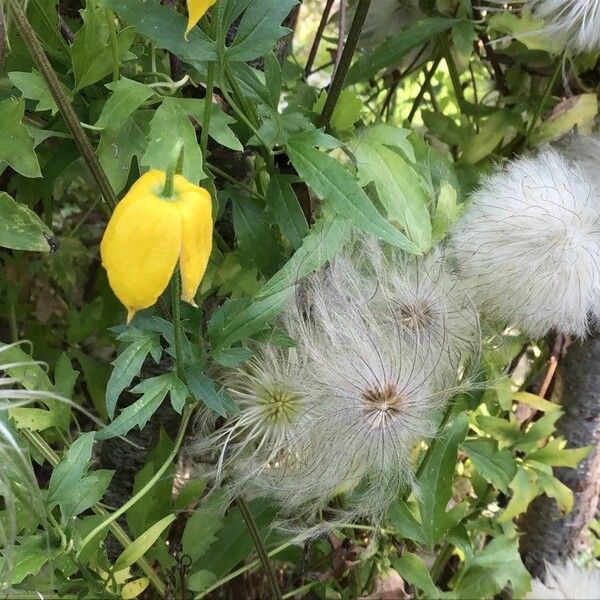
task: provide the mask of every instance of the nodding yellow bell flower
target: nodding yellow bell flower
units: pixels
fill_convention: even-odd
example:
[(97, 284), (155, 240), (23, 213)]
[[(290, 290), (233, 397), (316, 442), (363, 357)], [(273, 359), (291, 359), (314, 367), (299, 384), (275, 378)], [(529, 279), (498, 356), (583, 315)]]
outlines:
[(151, 170), (140, 177), (117, 206), (109, 221), (100, 246), (102, 263), (107, 272), (110, 285), (115, 294), (128, 310), (128, 323), (137, 311), (149, 307), (154, 304), (165, 289), (179, 261), (182, 285), (181, 299), (195, 306), (194, 297), (206, 269), (212, 246), (212, 202), (208, 191), (193, 184), (180, 175), (174, 175), (172, 196), (168, 198), (162, 195), (167, 174), (157, 170)]
[(188, 23), (186, 31), (186, 36), (198, 22), (212, 5), (215, 4), (216, 0), (187, 0), (188, 18)]

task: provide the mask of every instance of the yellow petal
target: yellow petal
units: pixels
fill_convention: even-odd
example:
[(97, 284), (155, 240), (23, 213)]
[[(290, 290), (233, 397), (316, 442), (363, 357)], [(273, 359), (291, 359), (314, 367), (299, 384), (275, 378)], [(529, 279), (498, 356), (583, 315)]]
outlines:
[(209, 8), (217, 1), (215, 0), (187, 0), (188, 16), (188, 25), (186, 31), (186, 36), (204, 15)]
[(176, 202), (181, 212), (182, 230), (182, 245), (180, 259), (180, 268), (182, 283), (182, 300), (195, 305), (194, 298), (207, 266), (212, 247), (212, 236), (213, 230), (211, 197), (207, 190), (194, 186), (193, 190), (186, 191), (179, 194), (180, 201)]
[(109, 222), (101, 244), (101, 252), (102, 262), (107, 272), (110, 285), (115, 294), (128, 310), (128, 321), (132, 318), (136, 311), (153, 305), (166, 287), (174, 270), (180, 252), (182, 236), (181, 214), (176, 202), (166, 201), (157, 196), (156, 190), (160, 191), (164, 185), (165, 174), (158, 171), (150, 171), (141, 177), (133, 186), (117, 206)]

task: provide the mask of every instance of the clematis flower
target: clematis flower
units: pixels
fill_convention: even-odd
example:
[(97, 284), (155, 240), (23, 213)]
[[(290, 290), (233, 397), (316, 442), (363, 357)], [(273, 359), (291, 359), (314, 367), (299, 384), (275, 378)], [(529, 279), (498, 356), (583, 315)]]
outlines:
[(211, 6), (215, 4), (216, 0), (187, 0), (188, 18), (188, 24), (186, 30), (186, 36), (204, 15)]
[(173, 196), (165, 198), (162, 194), (166, 177), (163, 171), (151, 170), (140, 177), (117, 206), (108, 224), (101, 243), (102, 263), (107, 272), (110, 285), (115, 294), (127, 309), (129, 322), (137, 311), (152, 306), (167, 286), (178, 262), (182, 281), (182, 300), (194, 305), (194, 297), (206, 269), (212, 246), (212, 203), (208, 191), (193, 184), (180, 175), (174, 175)]

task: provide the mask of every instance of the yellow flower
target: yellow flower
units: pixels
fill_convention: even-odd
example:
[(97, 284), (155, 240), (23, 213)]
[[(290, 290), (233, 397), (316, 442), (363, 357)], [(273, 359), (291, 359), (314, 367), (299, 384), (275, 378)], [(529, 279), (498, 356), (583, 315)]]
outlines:
[(187, 0), (188, 16), (188, 23), (186, 31), (186, 36), (204, 15), (209, 8), (217, 1), (215, 0)]
[(179, 260), (182, 284), (182, 300), (194, 305), (194, 297), (206, 269), (212, 246), (212, 203), (208, 191), (193, 184), (180, 175), (175, 175), (172, 198), (166, 198), (161, 195), (165, 184), (166, 175), (163, 171), (151, 170), (140, 177), (117, 206), (108, 224), (101, 243), (102, 263), (107, 272), (110, 285), (115, 294), (128, 310), (128, 323), (137, 311), (153, 305), (166, 288)]

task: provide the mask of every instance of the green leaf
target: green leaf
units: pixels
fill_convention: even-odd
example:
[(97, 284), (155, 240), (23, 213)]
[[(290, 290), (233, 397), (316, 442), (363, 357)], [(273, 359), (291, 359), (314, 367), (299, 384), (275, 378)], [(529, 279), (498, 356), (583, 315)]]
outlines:
[(106, 407), (108, 415), (112, 418), (114, 414), (119, 395), (128, 387), (136, 376), (139, 375), (141, 368), (148, 354), (152, 353), (156, 361), (157, 358), (154, 353), (161, 352), (160, 338), (156, 333), (137, 330), (133, 328), (130, 339), (128, 338), (131, 343), (120, 353), (113, 363), (114, 368), (109, 379), (106, 390)]
[(184, 154), (182, 175), (191, 182), (197, 184), (204, 178), (202, 153), (197, 138), (195, 129), (186, 113), (176, 99), (165, 98), (154, 114), (150, 124), (149, 144), (141, 160), (141, 165), (162, 170), (167, 168), (171, 153), (179, 142), (183, 142)]
[[(113, 53), (109, 37), (109, 31), (108, 18), (112, 18), (106, 10), (105, 3), (101, 0), (87, 0), (86, 8), (81, 11), (83, 24), (76, 34), (70, 48), (75, 82), (76, 92), (108, 76), (113, 71)], [(117, 37), (119, 60), (122, 61), (130, 57), (128, 51), (133, 42), (135, 35), (135, 28), (129, 27), (118, 31)]]
[(22, 120), (24, 116), (25, 106), (24, 100), (8, 99), (0, 102), (0, 123), (2, 123), (2, 134), (0, 138), (0, 161), (4, 161), (16, 171), (26, 177), (41, 177), (39, 162), (34, 151), (34, 142)]
[(52, 473), (49, 484), (47, 500), (50, 506), (59, 505), (63, 523), (67, 522), (74, 516), (86, 510), (102, 498), (112, 478), (113, 471), (99, 470), (86, 475), (88, 464), (91, 458), (94, 435), (93, 431), (81, 435), (70, 447)]
[(559, 438), (550, 441), (543, 447), (529, 454), (526, 461), (533, 461), (552, 466), (576, 468), (581, 461), (587, 457), (594, 447), (593, 445), (577, 448), (565, 449), (566, 440)]
[(440, 184), (440, 188), (435, 210), (432, 216), (432, 232), (433, 240), (437, 242), (443, 239), (451, 229), (459, 217), (462, 211), (462, 206), (457, 203), (458, 196), (456, 190), (447, 180), (442, 180)]
[(28, 575), (37, 575), (46, 563), (55, 559), (61, 552), (61, 548), (52, 548), (45, 537), (40, 535), (21, 538), (18, 544), (11, 544), (9, 548), (3, 548), (0, 552), (4, 553), (0, 560), (0, 571), (2, 574), (2, 581), (4, 585), (15, 585), (21, 583)]
[(143, 10), (140, 9), (140, 0), (107, 0), (107, 4), (125, 21), (134, 26), (139, 33), (153, 41), (157, 48), (168, 50), (183, 60), (195, 66), (204, 61), (214, 61), (217, 57), (214, 44), (209, 40), (199, 27), (194, 27), (186, 37), (187, 19), (181, 14), (174, 10), (162, 5), (156, 0), (146, 0), (143, 6)]
[(255, 268), (268, 277), (273, 275), (281, 264), (283, 256), (282, 249), (268, 220), (268, 213), (263, 209), (252, 199), (232, 193), (233, 215), (233, 220), (236, 236), (238, 253), (241, 265), (250, 268)]
[(417, 587), (423, 591), (428, 599), (434, 600), (440, 598), (440, 593), (432, 579), (428, 570), (421, 559), (417, 555), (410, 552), (404, 552), (400, 558), (392, 561), (392, 565), (405, 581)]
[(215, 535), (222, 527), (224, 497), (224, 493), (218, 492), (206, 501), (204, 501), (194, 512), (187, 522), (182, 538), (183, 553), (189, 556), (194, 562), (203, 556), (216, 539)]
[(130, 116), (147, 100), (156, 94), (151, 87), (130, 79), (122, 77), (118, 81), (111, 83), (105, 85), (112, 93), (104, 105), (101, 113), (95, 125), (98, 127), (117, 129), (121, 128), (127, 121)]
[(517, 464), (511, 452), (507, 450), (499, 450), (497, 442), (491, 439), (477, 439), (464, 442), (461, 447), (467, 454), (482, 477), (504, 493), (508, 495), (508, 486), (516, 474), (517, 468)]
[(408, 239), (381, 215), (347, 168), (327, 154), (314, 148), (301, 137), (297, 136), (288, 140), (287, 148), (290, 159), (300, 176), (315, 193), (342, 216), (348, 219), (357, 227), (407, 251), (416, 254), (420, 253), (418, 247)]
[[(360, 119), (364, 105), (363, 101), (352, 91), (346, 89), (341, 92), (330, 119), (330, 126), (337, 131), (342, 132), (352, 128), (353, 125)], [(328, 95), (326, 91), (322, 91), (313, 107), (312, 111), (321, 114), (325, 104)]]
[(498, 523), (507, 523), (517, 516), (526, 511), (530, 503), (539, 493), (539, 480), (534, 471), (530, 469), (526, 469), (519, 467), (515, 476), (509, 486), (514, 492), (505, 510), (498, 518)]
[[(21, 345), (11, 345), (0, 342), (0, 362), (2, 370), (6, 372), (9, 376), (16, 379), (25, 389), (50, 392), (55, 390), (46, 372), (40, 364), (34, 363), (32, 357), (22, 349)], [(19, 363), (27, 363), (25, 366)]]
[(178, 389), (181, 384), (174, 373), (167, 373), (143, 381), (132, 389), (131, 393), (142, 393), (141, 397), (132, 404), (121, 411), (119, 415), (106, 427), (95, 434), (97, 440), (103, 440), (118, 436), (126, 435), (136, 424), (141, 430), (160, 406), (168, 393), (173, 389)]
[(102, 131), (97, 151), (99, 160), (113, 188), (117, 193), (121, 191), (128, 181), (133, 156), (140, 158), (146, 150), (148, 145), (147, 132), (147, 123), (136, 113), (117, 128), (110, 127)]
[(2, 191), (0, 195), (0, 246), (16, 250), (38, 251), (46, 252), (51, 250), (47, 239), (53, 236), (51, 231), (34, 212), (24, 205), (16, 202), (10, 195)]
[[(154, 523), (165, 517), (171, 512), (173, 482), (176, 466), (171, 464), (167, 471), (145, 496), (144, 501), (135, 503), (126, 513), (127, 524), (134, 536), (139, 536)], [(139, 490), (144, 487), (163, 465), (172, 451), (174, 444), (162, 427), (159, 433), (158, 441), (148, 454), (145, 464), (135, 476), (131, 495), (135, 495)]]
[(274, 222), (278, 224), (281, 230), (292, 246), (297, 250), (302, 244), (302, 240), (305, 238), (309, 231), (308, 223), (292, 187), (291, 188), (292, 177), (276, 173), (271, 176), (267, 190), (266, 197), (267, 208), (273, 217)]
[(399, 499), (388, 508), (387, 518), (393, 526), (400, 537), (410, 539), (423, 546), (427, 544), (423, 530), (423, 526), (417, 520), (410, 510), (406, 503)]
[(425, 252), (431, 247), (432, 237), (432, 228), (429, 212), (427, 207), (428, 199), (423, 187), (421, 178), (408, 161), (414, 162), (414, 152), (406, 138), (410, 131), (393, 127), (387, 124), (380, 124), (360, 130), (349, 144), (356, 160), (360, 185), (365, 186), (373, 181), (379, 198), (386, 211), (390, 220), (405, 231), (408, 238), (416, 244), (421, 251)]
[(126, 547), (122, 553), (117, 558), (114, 564), (114, 571), (119, 571), (130, 566), (143, 556), (157, 540), (165, 529), (175, 520), (175, 515), (172, 514), (165, 517), (153, 525), (139, 537)]
[[(7, 74), (12, 84), (20, 90), (23, 97), (30, 100), (36, 101), (35, 112), (50, 110), (52, 115), (57, 113), (58, 107), (44, 79), (38, 71), (34, 70), (30, 72), (20, 72), (14, 71)], [(68, 97), (72, 96), (71, 92), (66, 87), (61, 85), (63, 91)]]
[(225, 51), (225, 61), (240, 61), (247, 62), (263, 56), (273, 49), (279, 39), (288, 34), (290, 30), (281, 26), (282, 21), (287, 17), (292, 7), (297, 4), (297, 0), (253, 0), (243, 14), (233, 42)]
[(474, 132), (466, 142), (459, 161), (464, 164), (471, 165), (475, 164), (491, 154), (502, 141), (511, 126), (517, 126), (520, 124), (515, 114), (505, 110), (499, 110), (486, 119), (481, 121), (478, 134)]
[(530, 587), (531, 577), (525, 568), (520, 558), (517, 540), (502, 536), (493, 539), (482, 551), (477, 553), (462, 572), (454, 588), (455, 598), (490, 598), (500, 592), (510, 581), (514, 598), (524, 598)]
[(563, 512), (569, 512), (573, 509), (574, 499), (574, 495), (572, 490), (551, 474), (538, 469), (533, 469), (537, 475), (541, 490), (549, 497), (554, 498)]
[(460, 414), (446, 425), (440, 435), (435, 441), (435, 445), (419, 479), (420, 493), (418, 499), (424, 531), (429, 545), (432, 546), (445, 535), (450, 528), (455, 525), (446, 510), (448, 502), (452, 496), (452, 485), (459, 446), (464, 440), (469, 427), (468, 420), (465, 414)]
[(121, 592), (121, 598), (124, 600), (130, 600), (136, 598), (148, 587), (149, 583), (149, 579), (145, 577), (142, 577), (129, 582), (123, 585)]
[(521, 432), (518, 424), (514, 418), (509, 421), (496, 417), (481, 415), (476, 418), (477, 423), (485, 433), (490, 435), (501, 443), (501, 446), (510, 446), (516, 443), (521, 437)]
[(554, 433), (556, 421), (563, 415), (562, 411), (552, 411), (554, 412), (549, 412), (532, 424), (527, 431), (521, 438), (518, 443), (518, 448), (527, 452), (532, 451), (537, 447), (539, 442), (547, 438)]
[(346, 85), (351, 85), (369, 79), (385, 68), (398, 66), (401, 58), (415, 48), (424, 44), (456, 24), (458, 20), (441, 17), (433, 17), (412, 25), (398, 34), (389, 38), (373, 51), (361, 56), (350, 69), (346, 81)]
[(229, 396), (226, 391), (222, 386), (217, 390), (215, 382), (203, 373), (199, 365), (193, 365), (186, 369), (186, 378), (190, 391), (195, 398), (203, 403), (222, 417), (226, 417), (230, 414), (236, 412), (236, 406), (233, 400)]

